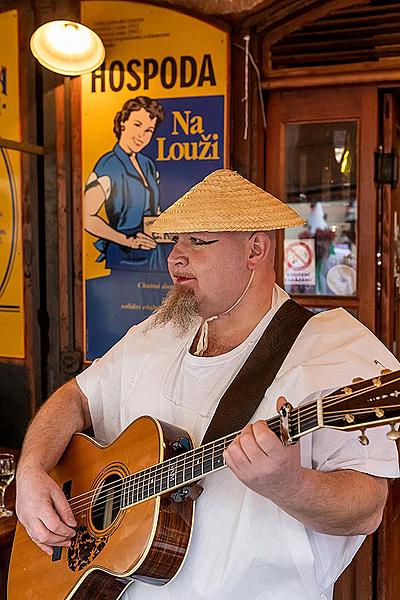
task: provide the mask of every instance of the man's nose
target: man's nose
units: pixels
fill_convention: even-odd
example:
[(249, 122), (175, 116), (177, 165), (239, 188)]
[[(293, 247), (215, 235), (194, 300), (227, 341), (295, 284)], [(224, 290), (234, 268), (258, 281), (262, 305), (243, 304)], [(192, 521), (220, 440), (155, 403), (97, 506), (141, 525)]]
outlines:
[(168, 257), (168, 262), (172, 265), (187, 265), (189, 261), (186, 253), (185, 252), (183, 247), (178, 243), (173, 246), (173, 247)]

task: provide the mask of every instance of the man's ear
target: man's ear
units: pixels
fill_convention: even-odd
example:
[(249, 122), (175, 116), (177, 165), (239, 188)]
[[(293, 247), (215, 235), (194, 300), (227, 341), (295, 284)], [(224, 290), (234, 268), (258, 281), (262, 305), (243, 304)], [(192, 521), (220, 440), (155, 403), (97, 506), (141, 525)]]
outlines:
[(270, 253), (271, 249), (272, 242), (268, 236), (265, 232), (255, 232), (249, 239), (249, 246), (248, 264), (249, 268), (256, 268), (261, 263), (265, 261)]

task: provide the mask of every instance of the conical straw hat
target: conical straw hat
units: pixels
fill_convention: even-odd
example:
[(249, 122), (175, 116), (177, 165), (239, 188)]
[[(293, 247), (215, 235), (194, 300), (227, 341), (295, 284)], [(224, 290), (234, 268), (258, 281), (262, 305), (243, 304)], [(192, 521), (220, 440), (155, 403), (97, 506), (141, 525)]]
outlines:
[(151, 226), (151, 230), (155, 233), (184, 233), (210, 231), (265, 231), (300, 226), (306, 223), (296, 212), (284, 203), (241, 176), (237, 172), (226, 169), (221, 169), (213, 172), (192, 188), (159, 216)]

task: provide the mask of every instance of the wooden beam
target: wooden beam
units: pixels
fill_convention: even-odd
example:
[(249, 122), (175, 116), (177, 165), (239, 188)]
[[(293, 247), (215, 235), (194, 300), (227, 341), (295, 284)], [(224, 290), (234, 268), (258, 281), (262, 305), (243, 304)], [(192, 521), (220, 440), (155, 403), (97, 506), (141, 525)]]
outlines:
[[(372, 23), (370, 27), (361, 27), (350, 29), (345, 28), (329, 29), (323, 29), (319, 27), (314, 29), (305, 27), (292, 33), (275, 44), (274, 47), (279, 47), (285, 44), (292, 44), (296, 43), (309, 45), (309, 44), (327, 41), (334, 41), (339, 38), (343, 40), (359, 39), (362, 36), (369, 36), (374, 37), (377, 35), (393, 35), (399, 31), (399, 24), (396, 20), (389, 23), (381, 23), (378, 27)], [(399, 20), (400, 22), (400, 13)]]
[[(364, 6), (361, 10), (365, 13), (376, 13), (385, 11), (390, 4), (390, 10), (396, 7), (400, 8), (400, 2), (387, 2), (386, 4), (382, 3), (380, 6), (376, 3), (370, 3)], [(360, 10), (358, 4), (347, 7), (349, 8), (342, 9), (341, 13), (352, 14), (359, 14)]]
[(38, 155), (44, 155), (45, 151), (44, 147), (33, 144), (26, 142), (20, 142), (0, 137), (0, 147), (27, 153)]
[[(286, 10), (286, 14), (282, 14), (279, 24), (268, 23), (264, 26), (258, 28), (258, 33), (264, 33), (268, 39), (268, 45), (272, 45), (285, 36), (307, 24), (312, 23), (326, 16), (331, 13), (342, 9), (354, 4), (354, 0), (327, 0), (326, 2), (317, 4), (313, 7), (307, 6), (308, 3), (301, 2), (302, 8), (301, 13), (291, 18), (291, 13), (293, 16), (293, 4)], [(358, 5), (366, 4), (370, 0), (359, 0)]]
[[(252, 10), (250, 14), (248, 14), (240, 19), (240, 29), (248, 29), (255, 28), (274, 18), (274, 14), (289, 3), (287, 0), (265, 0), (257, 6), (257, 8)], [(314, 0), (307, 0), (312, 1)]]
[(389, 34), (385, 33), (378, 33), (369, 38), (367, 37), (362, 39), (345, 36), (339, 39), (328, 39), (312, 42), (301, 41), (292, 42), (290, 38), (286, 38), (285, 42), (273, 47), (273, 57), (284, 55), (292, 55), (301, 52), (311, 55), (316, 51), (333, 48), (336, 49), (344, 49), (365, 48), (368, 44), (373, 48), (379, 48), (385, 46), (390, 47), (400, 42), (400, 30)]
[(400, 42), (391, 44), (381, 44), (375, 47), (369, 47), (344, 50), (337, 50), (333, 49), (318, 53), (296, 53), (295, 57), (291, 52), (285, 52), (271, 57), (272, 67), (272, 71), (277, 72), (282, 69), (296, 69), (309, 67), (314, 68), (318, 67), (323, 69), (327, 66), (334, 66), (339, 70), (343, 64), (350, 64), (353, 66), (360, 63), (372, 64), (376, 70), (383, 60), (390, 58), (399, 61), (400, 55)]
[[(350, 62), (353, 64), (361, 60), (359, 59), (377, 62), (379, 59), (373, 47), (368, 48), (351, 50), (346, 50), (327, 52), (322, 52), (315, 54), (302, 54), (298, 53), (295, 57), (288, 55), (278, 56), (272, 57), (272, 64), (276, 65), (275, 70), (279, 69), (279, 63), (285, 62), (285, 59), (294, 60), (303, 66), (307, 63), (311, 63), (310, 66), (317, 66), (322, 63), (321, 67), (323, 68), (328, 62), (334, 62), (336, 66), (344, 62)], [(292, 67), (297, 69), (299, 67)]]
[(400, 82), (400, 64), (395, 68), (389, 70), (377, 69), (375, 63), (371, 69), (357, 70), (350, 70), (346, 72), (341, 71), (336, 67), (335, 71), (326, 72), (317, 74), (318, 68), (312, 73), (307, 73), (276, 76), (270, 78), (262, 82), (262, 88), (267, 90), (290, 89), (308, 87), (314, 87), (338, 85), (388, 82), (386, 83)]
[(338, 16), (334, 16), (331, 12), (325, 19), (321, 19), (317, 22), (309, 25), (305, 25), (303, 29), (307, 30), (316, 27), (320, 28), (333, 27), (338, 30), (343, 29), (348, 29), (350, 26), (355, 29), (361, 28), (367, 24), (370, 28), (377, 24), (387, 24), (393, 27), (399, 22), (400, 12), (400, 8), (395, 11), (391, 12), (388, 11), (378, 15), (370, 15), (362, 16), (360, 15), (348, 16), (344, 13), (340, 12), (334, 13)]
[(359, 306), (359, 300), (357, 297), (353, 298), (349, 298), (348, 296), (317, 296), (315, 295), (311, 296), (296, 294), (291, 294), (291, 297), (298, 303), (304, 306), (315, 308), (326, 308), (328, 309), (346, 306), (346, 309), (350, 308), (351, 309), (358, 310)]

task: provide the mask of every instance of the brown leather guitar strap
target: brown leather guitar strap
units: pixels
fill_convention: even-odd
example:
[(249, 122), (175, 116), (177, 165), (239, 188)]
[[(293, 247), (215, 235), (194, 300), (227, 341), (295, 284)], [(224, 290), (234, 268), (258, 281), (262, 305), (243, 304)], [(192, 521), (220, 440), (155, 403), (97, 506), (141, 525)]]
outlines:
[(202, 445), (228, 435), (243, 428), (250, 420), (275, 377), (303, 327), (314, 314), (289, 298), (278, 310), (260, 338), (258, 342), (234, 379), (221, 398), (201, 443)]

